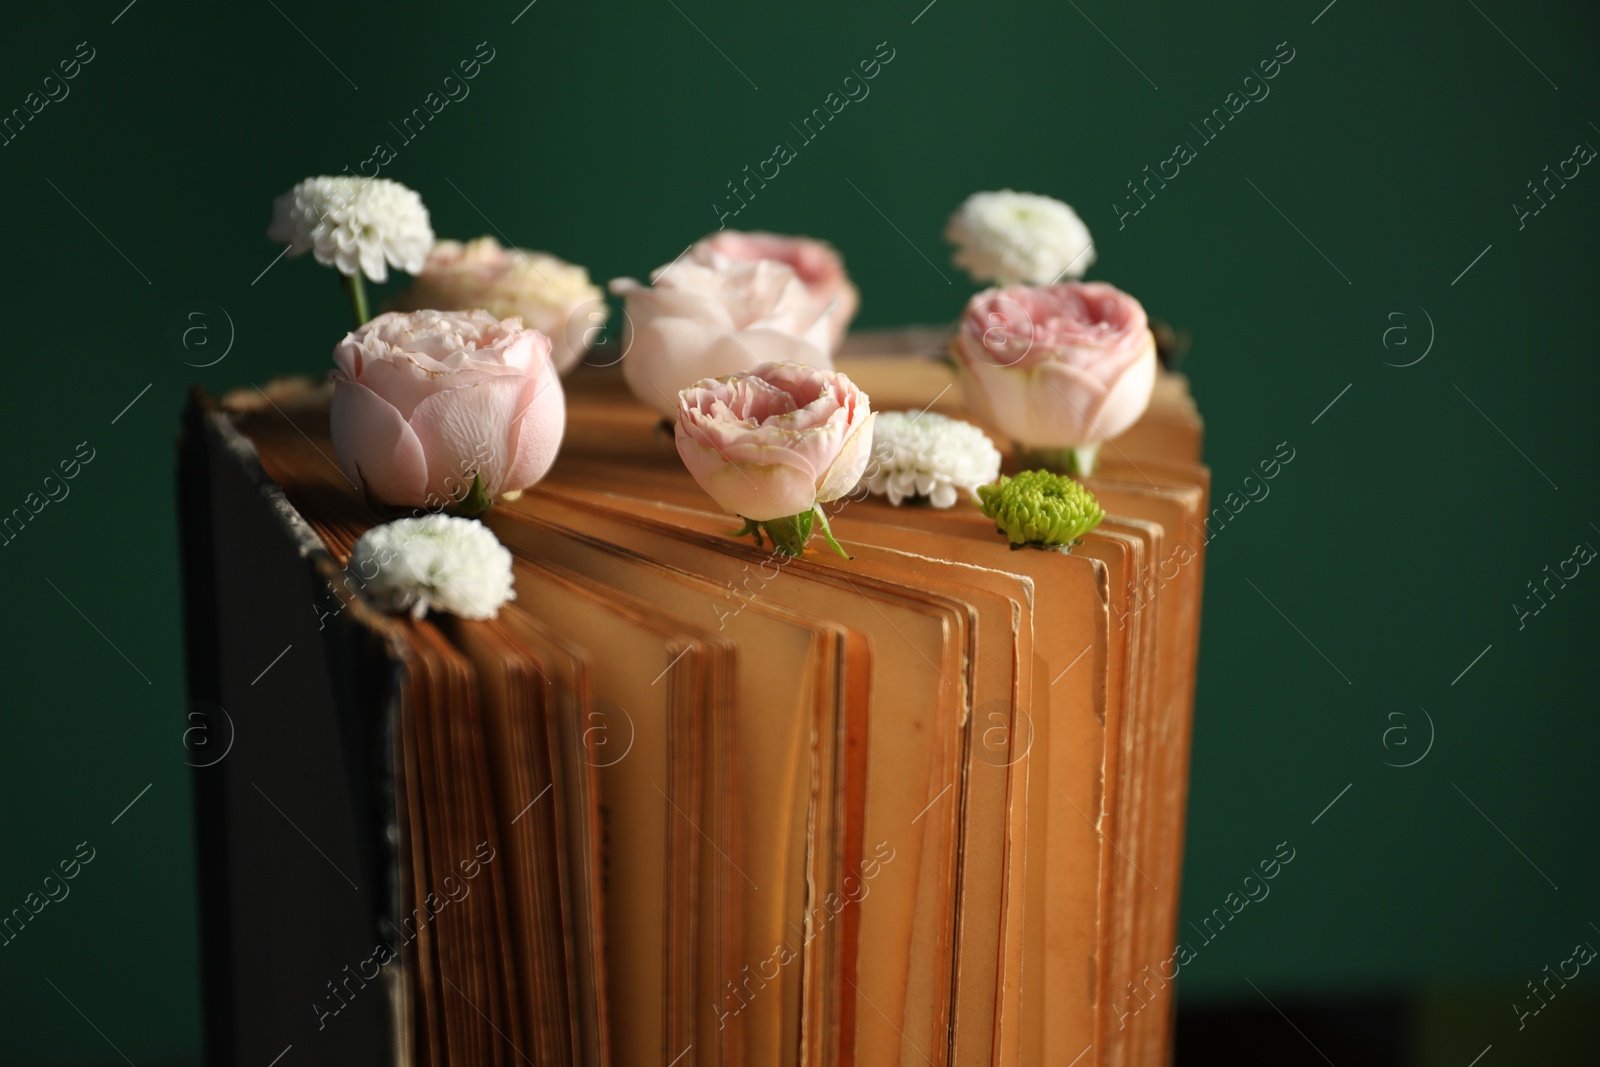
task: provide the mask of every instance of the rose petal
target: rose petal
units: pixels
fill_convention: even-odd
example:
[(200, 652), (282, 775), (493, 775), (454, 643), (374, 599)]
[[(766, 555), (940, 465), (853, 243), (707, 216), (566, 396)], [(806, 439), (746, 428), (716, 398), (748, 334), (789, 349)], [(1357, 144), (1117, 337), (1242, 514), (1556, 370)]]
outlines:
[(514, 443), (514, 461), (505, 476), (503, 491), (521, 490), (539, 481), (548, 471), (558, 452), (564, 432), (566, 407), (562, 387), (554, 368), (550, 365), (537, 381), (528, 404), (512, 426), (511, 433)]
[(765, 363), (790, 363), (831, 370), (833, 365), (825, 342), (809, 336), (800, 336), (766, 328), (751, 328), (730, 336), (729, 340), (736, 340), (752, 362), (750, 367)]
[(728, 334), (717, 326), (683, 318), (658, 318), (640, 324), (637, 320), (622, 362), (624, 379), (636, 397), (670, 419), (676, 413), (678, 391), (699, 380), (749, 370), (762, 361), (741, 344), (738, 334)]
[(1093, 375), (1068, 364), (1045, 362), (1021, 377), (1026, 394), (1026, 428), (1028, 443), (1044, 447), (1066, 447), (1106, 438), (1095, 429), (1094, 418), (1106, 394), (1105, 386)]
[(710, 496), (728, 513), (760, 521), (780, 518), (810, 510), (815, 502), (815, 482), (808, 472), (787, 463), (731, 463), (714, 449), (682, 436), (677, 439), (679, 452), (689, 470)]
[(1133, 426), (1142, 416), (1149, 404), (1157, 376), (1158, 362), (1153, 336), (1149, 345), (1133, 366), (1124, 373), (1101, 400), (1093, 416), (1095, 426), (1105, 438), (1114, 438)]
[(470, 371), (452, 373), (442, 369), (433, 369), (404, 353), (398, 353), (391, 358), (367, 360), (357, 380), (394, 405), (404, 418), (411, 419), (417, 406), (434, 394), (491, 376), (487, 371)]
[(364, 385), (336, 378), (330, 412), (332, 445), (348, 477), (383, 502), (395, 505), (419, 506), (425, 504), (427, 464), (422, 443), (397, 409)]
[(661, 287), (646, 288), (633, 281), (628, 287), (614, 281), (612, 291), (625, 296), (628, 315), (639, 321), (661, 316), (683, 318), (718, 326), (725, 331), (737, 328), (734, 319), (728, 308), (711, 294)]
[(537, 387), (536, 380), (517, 375), (498, 375), (481, 378), (461, 387), (435, 393), (417, 405), (410, 421), (428, 461), (428, 492), (454, 500), (470, 487), (475, 472), (491, 497), (506, 490), (506, 477), (515, 459), (506, 431), (532, 401)]
[(845, 440), (817, 491), (817, 502), (829, 502), (850, 492), (858, 483), (871, 455), (872, 429), (877, 413), (868, 413)]

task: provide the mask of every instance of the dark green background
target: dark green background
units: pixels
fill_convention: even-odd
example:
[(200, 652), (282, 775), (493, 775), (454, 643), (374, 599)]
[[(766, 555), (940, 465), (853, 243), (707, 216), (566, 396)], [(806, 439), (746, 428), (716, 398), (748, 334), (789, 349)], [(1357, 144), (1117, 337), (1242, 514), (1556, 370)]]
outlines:
[[(953, 0), (763, 6), (704, 0), (586, 3), (517, 0), (369, 5), (260, 0), (208, 5), (98, 0), (5, 15), (0, 111), (17, 106), (83, 40), (96, 57), (0, 156), (7, 262), (1, 511), (18, 505), (83, 440), (96, 458), (0, 555), (10, 603), (0, 773), (0, 911), (10, 911), (82, 840), (97, 858), (0, 956), (1, 1060), (39, 1062), (186, 1063), (198, 1055), (197, 967), (171, 449), (185, 386), (227, 387), (323, 369), (349, 315), (330, 271), (304, 259), (279, 261), (264, 234), (274, 196), (309, 174), (355, 169), (381, 139), (400, 150), (384, 173), (420, 190), (443, 237), (493, 233), (585, 263), (598, 279), (646, 273), (716, 225), (711, 204), (885, 40), (895, 59), (733, 224), (818, 235), (840, 246), (863, 292), (862, 326), (951, 320), (973, 288), (948, 262), (943, 219), (972, 190), (1007, 186), (1057, 195), (1076, 206), (1098, 238), (1096, 277), (1117, 283), (1196, 338), (1188, 363), (1220, 499), (1286, 440), (1297, 458), (1210, 546), (1184, 897), (1186, 919), (1203, 916), (1285, 839), (1297, 858), (1182, 974), (1182, 1002), (1370, 994), (1480, 995), (1479, 1010), (1434, 1012), (1438, 1063), (1540, 1062), (1534, 1045), (1577, 1025), (1600, 978), (1586, 972), (1520, 1035), (1508, 1003), (1518, 988), (1598, 933), (1593, 669), (1600, 576), (1584, 572), (1520, 632), (1511, 603), (1581, 540), (1599, 545), (1593, 324), (1600, 175), (1590, 166), (1520, 231), (1511, 204), (1582, 139), (1599, 146), (1595, 8), (1546, 0), (1212, 4), (1000, 3)], [(1285, 40), (1296, 58), (1143, 212), (1119, 229), (1113, 203), (1179, 140)], [(496, 58), (410, 145), (391, 129), (484, 40)], [(1410, 714), (1410, 748), (1383, 748), (1395, 712)], [(1386, 350), (1383, 331), (1400, 322), (1412, 344)]]

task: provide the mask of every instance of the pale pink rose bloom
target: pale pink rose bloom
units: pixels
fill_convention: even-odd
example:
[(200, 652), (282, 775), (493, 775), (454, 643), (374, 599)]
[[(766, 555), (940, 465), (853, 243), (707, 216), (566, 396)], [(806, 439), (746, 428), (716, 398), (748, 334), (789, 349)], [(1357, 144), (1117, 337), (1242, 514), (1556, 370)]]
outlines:
[(715, 265), (715, 255), (741, 261), (771, 259), (787, 264), (806, 288), (817, 311), (828, 315), (832, 350), (837, 350), (858, 310), (859, 292), (846, 273), (842, 258), (829, 243), (811, 238), (768, 233), (722, 230), (698, 241), (689, 254), (699, 262)]
[(1106, 283), (1069, 282), (1045, 287), (1015, 286), (982, 291), (971, 298), (952, 345), (968, 407), (1002, 434), (1032, 448), (1094, 447), (1130, 428), (1141, 417), (1150, 400), (1157, 372), (1155, 342), (1142, 307), (1136, 299)]
[(437, 507), (462, 498), (478, 475), (490, 497), (534, 485), (551, 467), (565, 429), (564, 393), (550, 356), (551, 342), (542, 332), (523, 328), (517, 319), (497, 320), (486, 311), (444, 312), (384, 313), (346, 336), (336, 349), (331, 424), (334, 451), (349, 478), (388, 505)]
[(679, 454), (695, 479), (727, 513), (757, 521), (767, 521), (810, 511), (815, 505), (837, 499), (854, 489), (871, 455), (873, 415), (869, 399), (844, 374), (791, 363), (766, 363), (744, 373), (697, 382), (679, 393), (675, 436)]
[(503, 247), (492, 237), (482, 237), (465, 243), (445, 239), (434, 243), (418, 276), (393, 305), (401, 309), (485, 310), (498, 319), (520, 317), (524, 325), (548, 335), (552, 342), (552, 354), (558, 373), (565, 374), (580, 361), (592, 338), (605, 321), (607, 311), (602, 290), (591, 282), (586, 269), (544, 252)]
[(818, 311), (792, 268), (775, 260), (739, 261), (723, 258), (713, 266), (685, 257), (654, 272), (649, 288), (631, 279), (612, 280), (611, 291), (625, 297), (627, 322), (622, 363), (623, 376), (636, 398), (671, 420), (678, 409), (678, 391), (698, 380), (746, 371), (766, 362), (793, 362), (831, 370), (829, 319)]

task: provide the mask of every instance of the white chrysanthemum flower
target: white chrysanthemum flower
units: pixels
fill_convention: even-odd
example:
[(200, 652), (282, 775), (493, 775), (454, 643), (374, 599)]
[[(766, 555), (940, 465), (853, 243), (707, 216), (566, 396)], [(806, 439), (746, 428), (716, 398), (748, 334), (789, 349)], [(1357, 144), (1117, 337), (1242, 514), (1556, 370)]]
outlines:
[(950, 218), (945, 236), (957, 249), (952, 262), (966, 270), (978, 283), (1045, 285), (1069, 278), (1080, 278), (1095, 261), (1094, 243), (1086, 225), (1069, 205), (1047, 196), (1003, 190), (972, 194)]
[(429, 215), (417, 192), (393, 180), (343, 176), (309, 177), (275, 200), (273, 221), (267, 232), (269, 239), (289, 244), (291, 256), (311, 250), (319, 263), (336, 266), (345, 276), (361, 273), (377, 284), (387, 279), (387, 264), (414, 274), (420, 272), (434, 241)]
[(962, 491), (975, 500), (977, 487), (997, 480), (1001, 459), (998, 449), (978, 427), (963, 421), (926, 411), (917, 413), (879, 412), (874, 429), (873, 453), (862, 481), (871, 493), (887, 496), (893, 506), (912, 496), (925, 497), (934, 507), (947, 508), (953, 505)]
[(437, 514), (402, 519), (370, 529), (356, 543), (346, 572), (366, 583), (364, 591), (382, 610), (407, 611), (421, 619), (431, 608), (467, 619), (489, 619), (495, 617), (501, 605), (514, 597), (511, 554), (486, 526), (475, 520)]

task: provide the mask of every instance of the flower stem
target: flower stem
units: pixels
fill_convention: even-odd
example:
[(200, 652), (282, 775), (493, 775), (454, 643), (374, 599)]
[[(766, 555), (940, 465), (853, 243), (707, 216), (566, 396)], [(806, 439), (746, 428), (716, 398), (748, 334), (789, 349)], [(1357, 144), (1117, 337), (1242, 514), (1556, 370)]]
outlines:
[(341, 275), (346, 290), (351, 300), (358, 327), (365, 324), (370, 318), (363, 276), (359, 270), (355, 274), (347, 275)]
[(1075, 476), (1082, 477), (1092, 476), (1098, 464), (1098, 458), (1101, 445), (1098, 441), (1094, 443), (1073, 448), (1074, 469), (1071, 473)]
[(1019, 458), (1025, 468), (1042, 469), (1076, 478), (1092, 476), (1097, 466), (1100, 442), (1074, 447), (1032, 449), (1018, 444), (1017, 449)]

